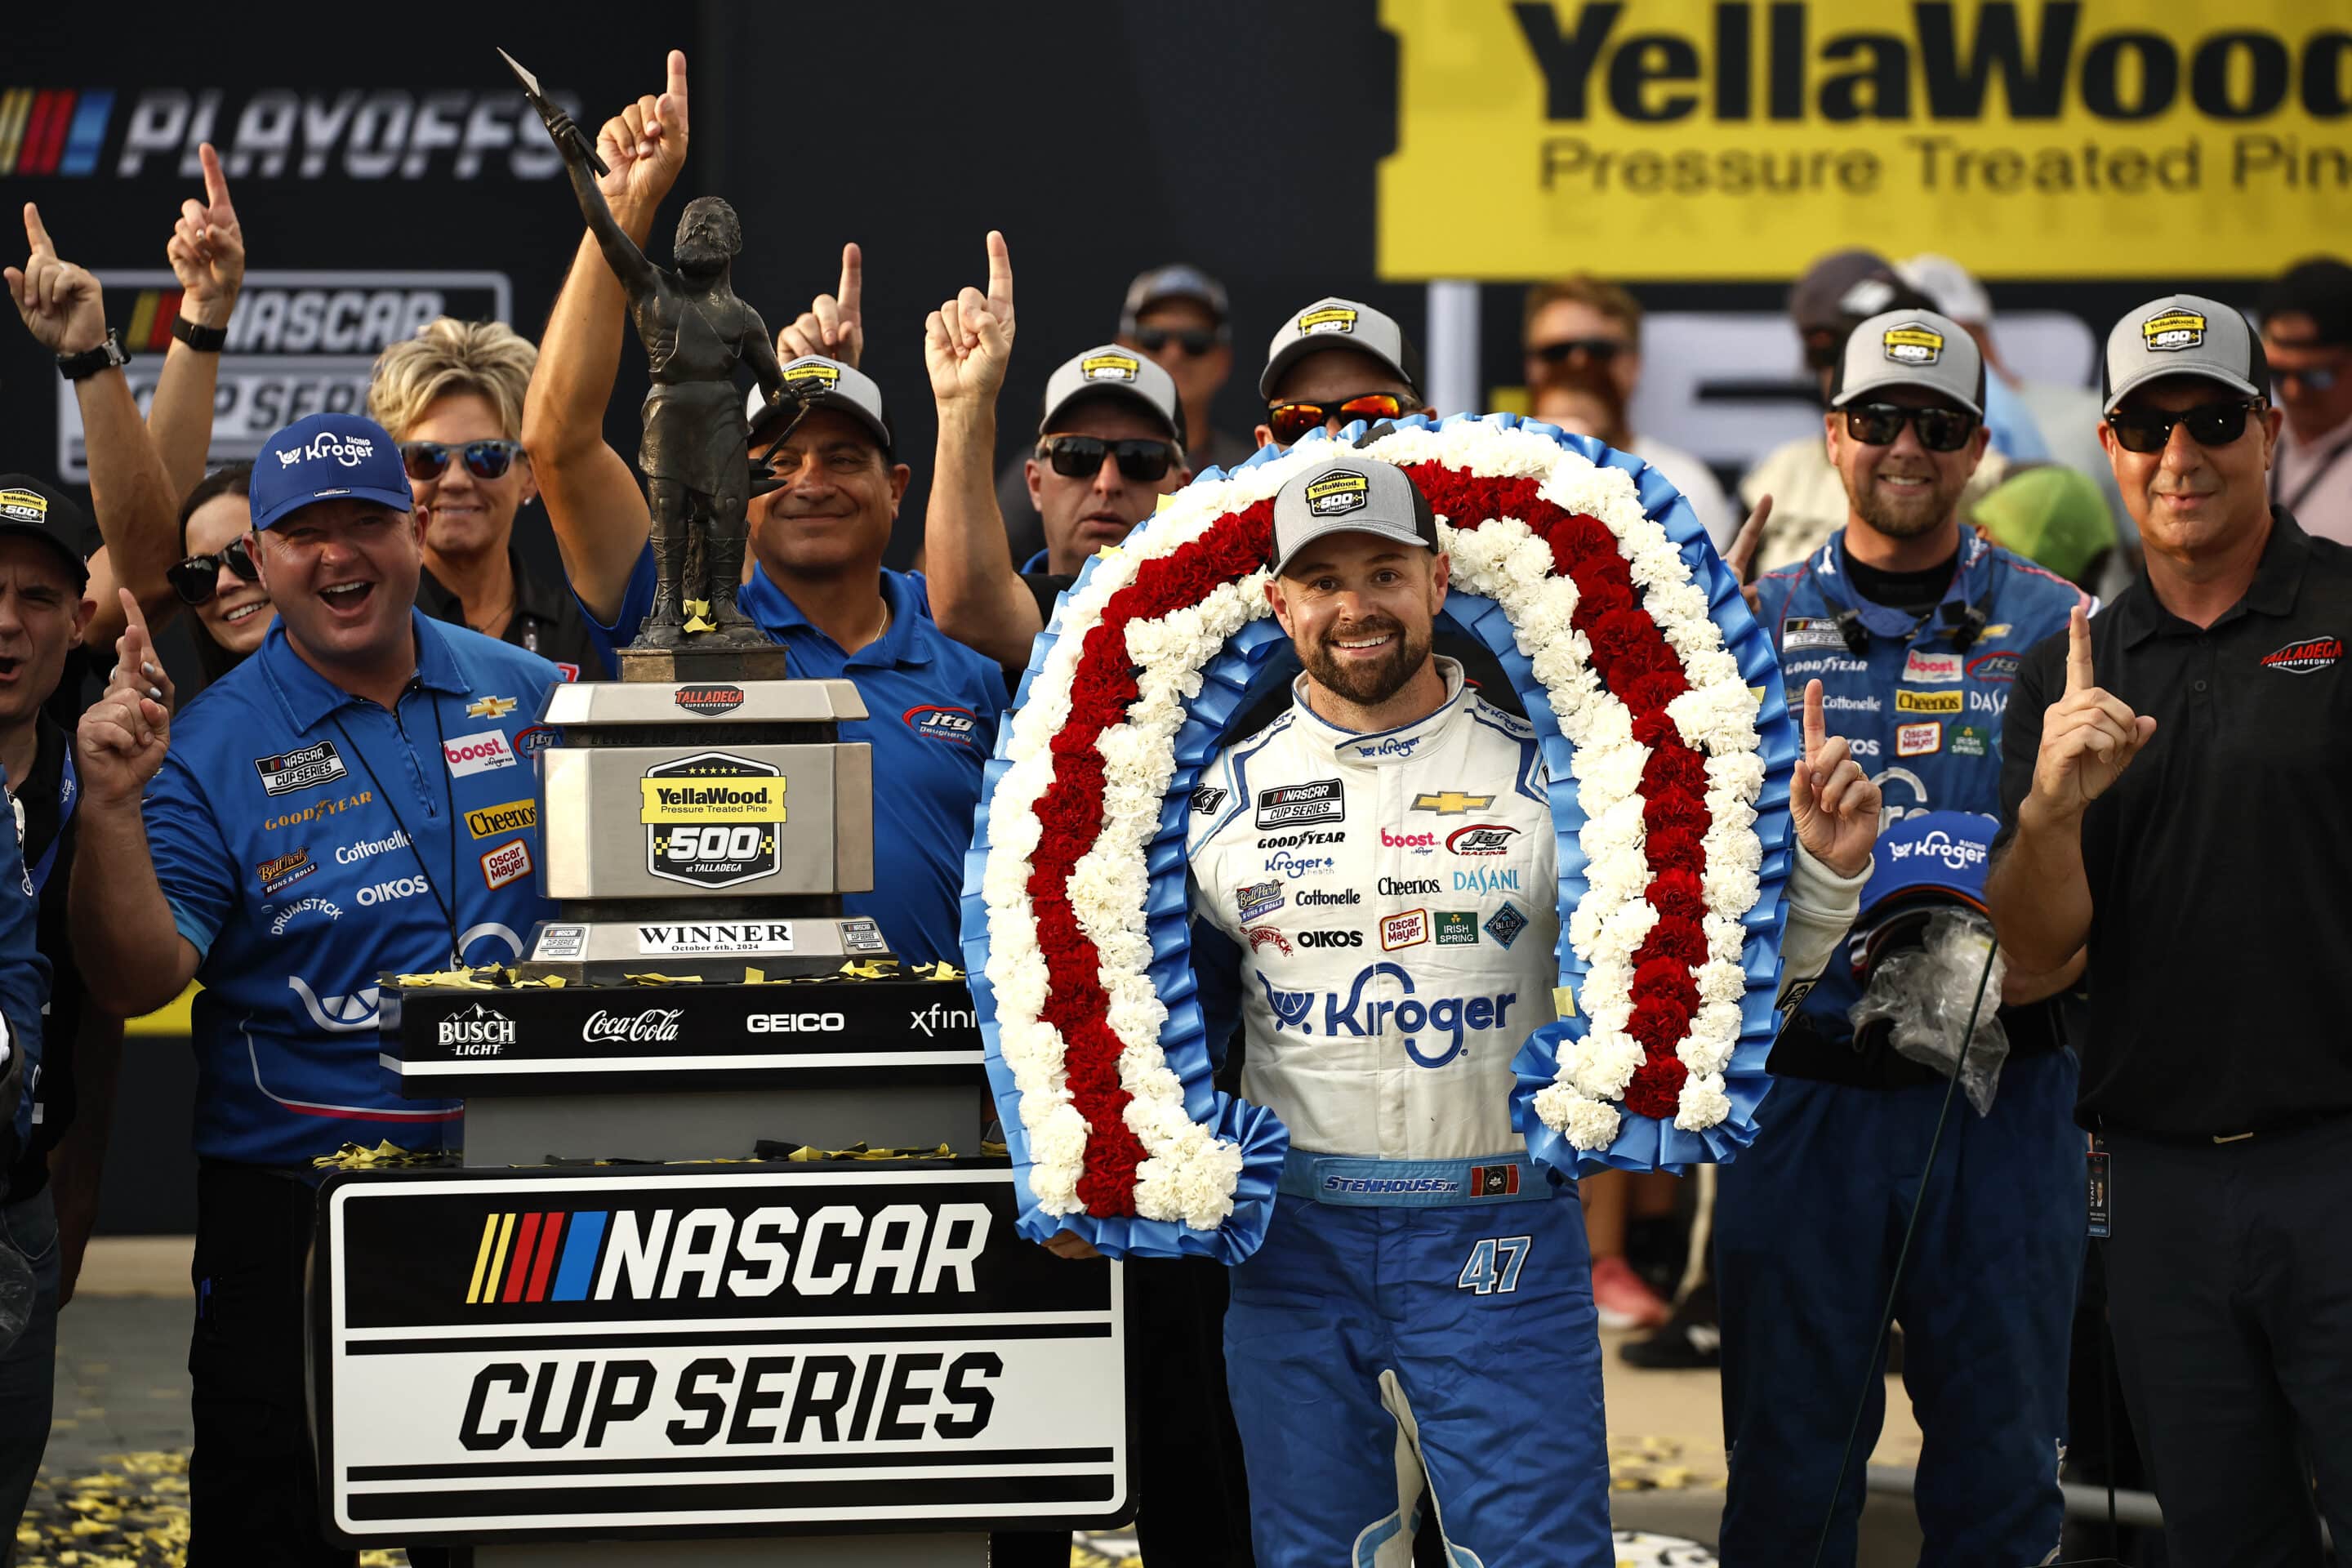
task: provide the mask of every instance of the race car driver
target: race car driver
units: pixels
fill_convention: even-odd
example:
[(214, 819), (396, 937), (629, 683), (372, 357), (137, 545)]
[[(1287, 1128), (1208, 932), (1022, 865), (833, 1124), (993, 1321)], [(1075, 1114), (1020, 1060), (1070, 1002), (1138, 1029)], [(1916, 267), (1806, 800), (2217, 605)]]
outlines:
[[(1546, 772), (1532, 728), (1465, 690), (1458, 664), (1432, 656), (1431, 637), (1449, 574), (1429, 505), (1402, 470), (1344, 450), (1290, 480), (1276, 499), (1274, 608), (1303, 667), (1291, 707), (1266, 728), (1223, 752), (1193, 798), (1191, 853), (1196, 963), (1216, 1040), (1236, 999), (1245, 1029), (1244, 1095), (1279, 1112), (1293, 1143), (1265, 1245), (1234, 1273), (1224, 1342), (1254, 1502), (1255, 1556), (1266, 1567), (1408, 1564), (1425, 1473), (1453, 1562), (1531, 1568), (1612, 1563), (1599, 1357), (1585, 1241), (1573, 1186), (1530, 1162), (1510, 1121), (1511, 1059), (1529, 1032), (1555, 1017), (1556, 855)], [(1811, 974), (1851, 919), (1875, 831), (1877, 795), (1837, 742), (1822, 742), (1792, 786), (1804, 852), (1792, 882), (1787, 973)]]

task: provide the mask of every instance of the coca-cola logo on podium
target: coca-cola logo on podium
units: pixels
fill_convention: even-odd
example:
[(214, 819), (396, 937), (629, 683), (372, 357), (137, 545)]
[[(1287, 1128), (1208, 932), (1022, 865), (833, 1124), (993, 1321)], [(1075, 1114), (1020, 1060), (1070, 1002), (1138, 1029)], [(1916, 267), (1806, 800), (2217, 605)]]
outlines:
[(639, 1043), (676, 1041), (678, 1037), (682, 1008), (650, 1008), (633, 1013), (610, 1013), (599, 1007), (583, 1025), (582, 1040), (590, 1043)]

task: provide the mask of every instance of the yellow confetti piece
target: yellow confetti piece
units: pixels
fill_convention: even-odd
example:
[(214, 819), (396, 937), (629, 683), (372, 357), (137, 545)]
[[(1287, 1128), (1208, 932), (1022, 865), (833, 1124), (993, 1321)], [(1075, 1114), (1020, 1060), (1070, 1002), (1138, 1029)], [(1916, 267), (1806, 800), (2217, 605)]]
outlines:
[(756, 967), (747, 966), (744, 972), (744, 983), (749, 984), (764, 984), (767, 978), (764, 970)]
[(1565, 985), (1553, 988), (1553, 994), (1556, 1015), (1559, 1018), (1566, 1019), (1576, 1016), (1574, 994), (1572, 988)]

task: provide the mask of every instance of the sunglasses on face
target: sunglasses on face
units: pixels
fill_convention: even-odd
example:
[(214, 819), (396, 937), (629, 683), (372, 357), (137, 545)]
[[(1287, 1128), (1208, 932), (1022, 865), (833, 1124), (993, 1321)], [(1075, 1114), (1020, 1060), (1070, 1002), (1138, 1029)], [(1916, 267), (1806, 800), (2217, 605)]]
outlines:
[(1057, 475), (1066, 478), (1090, 480), (1098, 474), (1107, 455), (1115, 458), (1122, 478), (1139, 482), (1153, 483), (1164, 478), (1173, 465), (1176, 452), (1167, 442), (1143, 438), (1112, 440), (1083, 436), (1055, 436), (1045, 438), (1039, 444), (1039, 454)]
[(2333, 390), (2342, 379), (2344, 368), (2340, 365), (2297, 368), (2270, 367), (2273, 389), (2282, 389), (2290, 381), (2297, 383), (2308, 392), (2321, 394)]
[(193, 607), (205, 605), (215, 597), (218, 572), (225, 563), (236, 577), (247, 583), (257, 582), (258, 574), (243, 537), (232, 541), (221, 552), (191, 555), (167, 567), (167, 577), (181, 601)]
[(1916, 407), (1886, 404), (1864, 404), (1844, 409), (1847, 434), (1854, 440), (1872, 447), (1893, 446), (1907, 422), (1917, 434), (1921, 446), (1931, 451), (1945, 453), (1959, 450), (1967, 444), (1978, 426), (1978, 417), (1960, 410), (1934, 407)]
[(2111, 413), (2106, 419), (2119, 444), (2128, 451), (2139, 454), (2159, 453), (2167, 447), (2175, 426), (2185, 426), (2192, 440), (2205, 447), (2227, 447), (2243, 436), (2249, 415), (2263, 405), (2252, 400), (2238, 400), (2175, 412), (2158, 410)]
[(1557, 366), (1580, 357), (1597, 363), (1607, 363), (1629, 347), (1623, 342), (1608, 338), (1582, 338), (1554, 342), (1530, 347), (1527, 353), (1549, 365)]
[(1343, 423), (1362, 420), (1373, 422), (1401, 417), (1405, 411), (1403, 401), (1393, 394), (1369, 393), (1329, 403), (1288, 402), (1271, 405), (1267, 422), (1276, 442), (1286, 446), (1336, 417)]
[(1188, 356), (1198, 357), (1210, 353), (1221, 340), (1221, 333), (1215, 329), (1185, 329), (1147, 328), (1137, 328), (1133, 334), (1134, 340), (1145, 352), (1157, 354), (1171, 343), (1178, 345)]
[(419, 440), (399, 443), (407, 478), (419, 482), (436, 479), (444, 473), (453, 455), (461, 458), (467, 471), (478, 479), (494, 480), (505, 476), (522, 449), (519, 442), (508, 439), (487, 439), (455, 445)]

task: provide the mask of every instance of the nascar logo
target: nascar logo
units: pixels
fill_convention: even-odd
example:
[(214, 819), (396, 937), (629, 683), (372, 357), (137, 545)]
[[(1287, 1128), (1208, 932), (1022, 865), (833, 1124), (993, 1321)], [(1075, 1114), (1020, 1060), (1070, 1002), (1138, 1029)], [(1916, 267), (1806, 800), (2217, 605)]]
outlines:
[(113, 91), (14, 88), (0, 90), (0, 174), (86, 176), (97, 169), (115, 96)]

